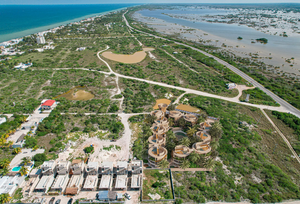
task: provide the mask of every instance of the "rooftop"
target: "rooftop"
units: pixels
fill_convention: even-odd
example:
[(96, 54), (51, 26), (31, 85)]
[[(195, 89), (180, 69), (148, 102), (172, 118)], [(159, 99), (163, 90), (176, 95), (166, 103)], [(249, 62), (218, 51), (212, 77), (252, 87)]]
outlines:
[(58, 175), (55, 180), (51, 188), (52, 189), (60, 189), (64, 190), (67, 185), (67, 184), (69, 180), (69, 175)]
[(112, 184), (112, 176), (110, 175), (102, 175), (101, 181), (100, 182), (99, 189), (110, 189), (110, 188)]
[(52, 106), (55, 102), (55, 100), (48, 100), (41, 105), (42, 106)]
[(122, 168), (127, 168), (128, 166), (128, 162), (126, 161), (118, 161), (117, 163), (117, 167)]
[(48, 185), (50, 187), (53, 182), (54, 178), (54, 176), (52, 175), (48, 175), (50, 176), (42, 176), (42, 177), (39, 182), (35, 188), (37, 190), (48, 190), (46, 189)]
[(132, 175), (131, 186), (131, 188), (140, 188), (141, 186), (141, 178), (143, 178), (139, 175)]
[(128, 188), (127, 187), (127, 175), (117, 175), (116, 181), (115, 188), (120, 189)]
[(85, 181), (84, 186), (85, 189), (94, 189), (96, 187), (98, 179), (98, 175), (88, 175)]
[(101, 167), (104, 168), (104, 167), (107, 168), (113, 169), (113, 162), (105, 161), (106, 162), (102, 162)]

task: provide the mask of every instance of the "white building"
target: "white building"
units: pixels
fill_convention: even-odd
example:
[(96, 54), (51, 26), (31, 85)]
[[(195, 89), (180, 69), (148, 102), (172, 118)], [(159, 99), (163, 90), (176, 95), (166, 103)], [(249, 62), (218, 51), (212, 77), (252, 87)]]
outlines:
[(61, 175), (65, 175), (69, 173), (70, 162), (68, 161), (59, 161), (56, 167), (56, 170), (57, 174)]
[(142, 176), (140, 175), (132, 175), (131, 180), (131, 188), (134, 189), (139, 189), (143, 186), (141, 184), (142, 182)]
[(86, 178), (84, 185), (82, 189), (82, 190), (91, 191), (95, 191), (96, 189), (97, 184), (98, 180), (98, 175), (88, 175)]
[(127, 175), (117, 175), (116, 181), (115, 188), (121, 190), (125, 190), (127, 187)]
[(101, 174), (104, 175), (112, 174), (113, 172), (113, 163), (111, 162), (105, 161), (107, 162), (103, 162), (101, 165)]
[(51, 186), (54, 180), (54, 176), (52, 175), (46, 175), (42, 176), (42, 177), (39, 182), (35, 188), (35, 191), (40, 192), (42, 192), (47, 193)]
[(98, 169), (99, 167), (98, 162), (88, 162), (87, 166), (86, 167), (86, 171), (88, 175), (98, 175)]
[(25, 143), (25, 136), (27, 135), (23, 134), (22, 134), (12, 146), (14, 148), (18, 148), (16, 147), (23, 148), (23, 146)]
[(62, 193), (63, 192), (64, 192), (67, 186), (69, 180), (69, 176), (68, 174), (66, 175), (58, 175), (55, 180), (51, 188), (51, 191), (57, 191)]
[(226, 84), (228, 89), (231, 90), (231, 89), (235, 89), (237, 85), (234, 83), (230, 83)]
[(8, 193), (11, 197), (13, 194), (17, 189), (18, 188), (22, 187), (23, 184), (25, 180), (25, 176), (24, 176), (17, 175), (13, 177), (7, 176), (5, 176), (0, 179), (0, 194), (4, 194)]
[(82, 186), (83, 180), (83, 176), (82, 174), (80, 175), (73, 175), (70, 180), (65, 192), (65, 194), (70, 195), (76, 195), (80, 190)]
[(75, 50), (77, 51), (83, 51), (87, 48), (85, 47), (80, 47)]
[(84, 169), (84, 165), (83, 161), (79, 159), (75, 159), (74, 161), (73, 159), (70, 169), (70, 174), (75, 175), (80, 175), (82, 174)]
[(128, 171), (128, 162), (126, 161), (118, 161), (117, 163), (116, 174), (119, 175), (127, 175)]
[(46, 42), (44, 36), (38, 36), (36, 39), (38, 44), (45, 44)]
[(140, 174), (142, 173), (143, 165), (143, 161), (141, 160), (135, 160), (131, 162), (131, 168), (132, 174)]
[(55, 174), (55, 170), (56, 162), (52, 160), (53, 161), (46, 161), (42, 164), (41, 168), (43, 176), (44, 175), (51, 175)]
[(24, 64), (25, 63), (21, 63), (15, 66), (14, 67), (14, 68), (19, 69), (25, 69), (32, 66), (34, 64), (30, 63)]
[(102, 190), (110, 190), (112, 185), (112, 180), (113, 182), (112, 177), (112, 175), (102, 175), (101, 180), (99, 185), (99, 189)]

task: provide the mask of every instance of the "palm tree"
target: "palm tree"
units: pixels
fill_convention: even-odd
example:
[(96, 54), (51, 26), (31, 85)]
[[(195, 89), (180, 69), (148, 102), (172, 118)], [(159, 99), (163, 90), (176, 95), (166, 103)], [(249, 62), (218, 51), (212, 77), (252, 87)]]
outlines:
[(0, 166), (3, 168), (8, 168), (8, 167), (10, 163), (11, 162), (7, 159), (2, 159), (0, 162)]
[(212, 124), (212, 127), (211, 127), (209, 132), (212, 137), (213, 138), (220, 139), (222, 136), (223, 131), (222, 130), (222, 126), (220, 122), (216, 122)]
[(29, 157), (23, 157), (22, 160), (21, 165), (22, 163), (25, 167), (30, 161), (31, 163), (31, 158)]
[(11, 198), (8, 193), (4, 194), (1, 194), (0, 197), (0, 203), (2, 204), (6, 203), (10, 203), (9, 202)]
[(13, 150), (14, 155), (15, 154), (17, 154), (21, 152), (21, 148), (19, 147), (15, 148)]
[(181, 163), (180, 168), (181, 168), (185, 170), (185, 169), (190, 167), (190, 162), (187, 160), (185, 160)]
[(192, 137), (195, 133), (197, 131), (196, 128), (192, 127), (194, 128), (189, 127), (189, 131), (188, 129), (187, 134), (188, 137)]
[(174, 119), (173, 118), (169, 118), (168, 121), (170, 127), (173, 127), (174, 125)]
[(176, 138), (176, 136), (174, 132), (170, 130), (167, 132), (167, 138), (171, 140), (177, 139)]
[(22, 166), (19, 172), (21, 176), (26, 175), (27, 175), (28, 171), (26, 167)]
[(213, 150), (216, 150), (219, 146), (219, 142), (214, 140), (215, 141), (210, 142), (210, 145)]
[(3, 168), (1, 173), (3, 177), (4, 176), (9, 172), (9, 169), (7, 168)]
[(34, 151), (38, 149), (38, 145), (36, 145), (31, 149)]
[(189, 156), (190, 161), (194, 163), (198, 161), (200, 159), (200, 155), (195, 152), (192, 152)]
[(163, 160), (159, 162), (158, 165), (161, 169), (167, 169), (169, 166), (169, 162), (167, 160)]
[(215, 166), (215, 161), (212, 159), (208, 159), (210, 160), (207, 160), (204, 166), (205, 168), (209, 169), (213, 169)]
[(189, 138), (185, 137), (180, 140), (180, 144), (188, 147), (190, 146), (190, 142)]

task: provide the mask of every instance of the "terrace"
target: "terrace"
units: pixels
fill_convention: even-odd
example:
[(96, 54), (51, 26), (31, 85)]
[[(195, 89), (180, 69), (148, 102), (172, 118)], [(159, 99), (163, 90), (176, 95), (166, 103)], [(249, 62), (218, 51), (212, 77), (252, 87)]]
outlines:
[(155, 134), (160, 135), (164, 135), (169, 129), (169, 127), (165, 127), (161, 125), (152, 124), (154, 125), (151, 127), (152, 132)]
[(79, 191), (82, 186), (83, 180), (83, 175), (72, 175), (72, 176), (66, 189), (65, 194), (70, 195), (76, 195)]
[(157, 126), (162, 126), (168, 128), (169, 128), (169, 126), (168, 119), (166, 117), (162, 117), (164, 118), (159, 119), (155, 121), (154, 121)]
[(163, 116), (164, 118), (164, 113), (160, 110), (155, 110), (151, 112), (151, 115), (156, 117), (158, 120), (162, 118)]
[(198, 120), (197, 116), (196, 116), (192, 114), (186, 114), (184, 117), (184, 119), (188, 122), (190, 122), (194, 125), (197, 121)]
[(167, 140), (163, 137), (158, 135), (152, 135), (154, 136), (150, 136), (148, 139), (149, 143), (149, 148), (153, 147), (151, 146), (156, 146), (165, 145), (166, 141)]
[(165, 147), (160, 147), (154, 146), (152, 147), (148, 150), (148, 152), (149, 164), (154, 167), (157, 167), (157, 164), (161, 161), (167, 159), (167, 149), (163, 148)]
[(63, 191), (65, 190), (68, 183), (69, 179), (68, 175), (58, 175), (55, 180), (51, 188), (51, 191), (65, 192)]
[(100, 190), (110, 190), (112, 185), (112, 175), (102, 175), (99, 187)]
[(169, 117), (174, 118), (175, 122), (176, 121), (184, 115), (179, 111), (170, 111), (169, 113)]
[(168, 105), (165, 103), (160, 103), (159, 105), (158, 103), (158, 107), (164, 114), (166, 112)]
[(201, 139), (203, 143), (209, 143), (211, 141), (211, 137), (208, 133), (200, 131), (199, 130), (196, 134), (196, 136), (200, 138)]
[(83, 190), (89, 191), (93, 191), (96, 190), (96, 186), (98, 181), (98, 175), (88, 175), (86, 178), (84, 185), (82, 189)]
[(204, 144), (203, 142), (200, 142), (193, 144), (193, 149), (194, 149), (196, 153), (201, 154), (205, 154), (211, 151), (211, 147), (207, 144)]

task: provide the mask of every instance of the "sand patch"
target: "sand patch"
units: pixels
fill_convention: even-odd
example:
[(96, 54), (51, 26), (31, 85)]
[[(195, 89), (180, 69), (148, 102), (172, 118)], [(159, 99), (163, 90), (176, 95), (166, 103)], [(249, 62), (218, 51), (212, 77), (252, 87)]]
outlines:
[(193, 107), (189, 105), (180, 104), (182, 105), (178, 105), (176, 108), (176, 109), (185, 111), (190, 112), (200, 112), (200, 109)]
[(146, 51), (147, 52), (155, 50), (152, 48), (143, 48), (143, 51), (139, 51), (131, 55), (117, 54), (110, 52), (106, 52), (102, 53), (102, 56), (110, 60), (119, 62), (129, 64), (133, 64), (138, 63), (144, 60), (147, 55)]
[(163, 103), (167, 104), (168, 106), (171, 102), (171, 100), (165, 99), (157, 99), (156, 102), (155, 107), (154, 105), (153, 109), (159, 109), (158, 106), (158, 104)]
[(73, 88), (67, 92), (63, 94), (57, 96), (54, 98), (58, 98), (63, 97), (69, 100), (79, 100), (83, 101), (93, 99), (94, 97), (94, 95), (89, 92), (85, 91), (83, 87), (76, 87), (74, 88)]

